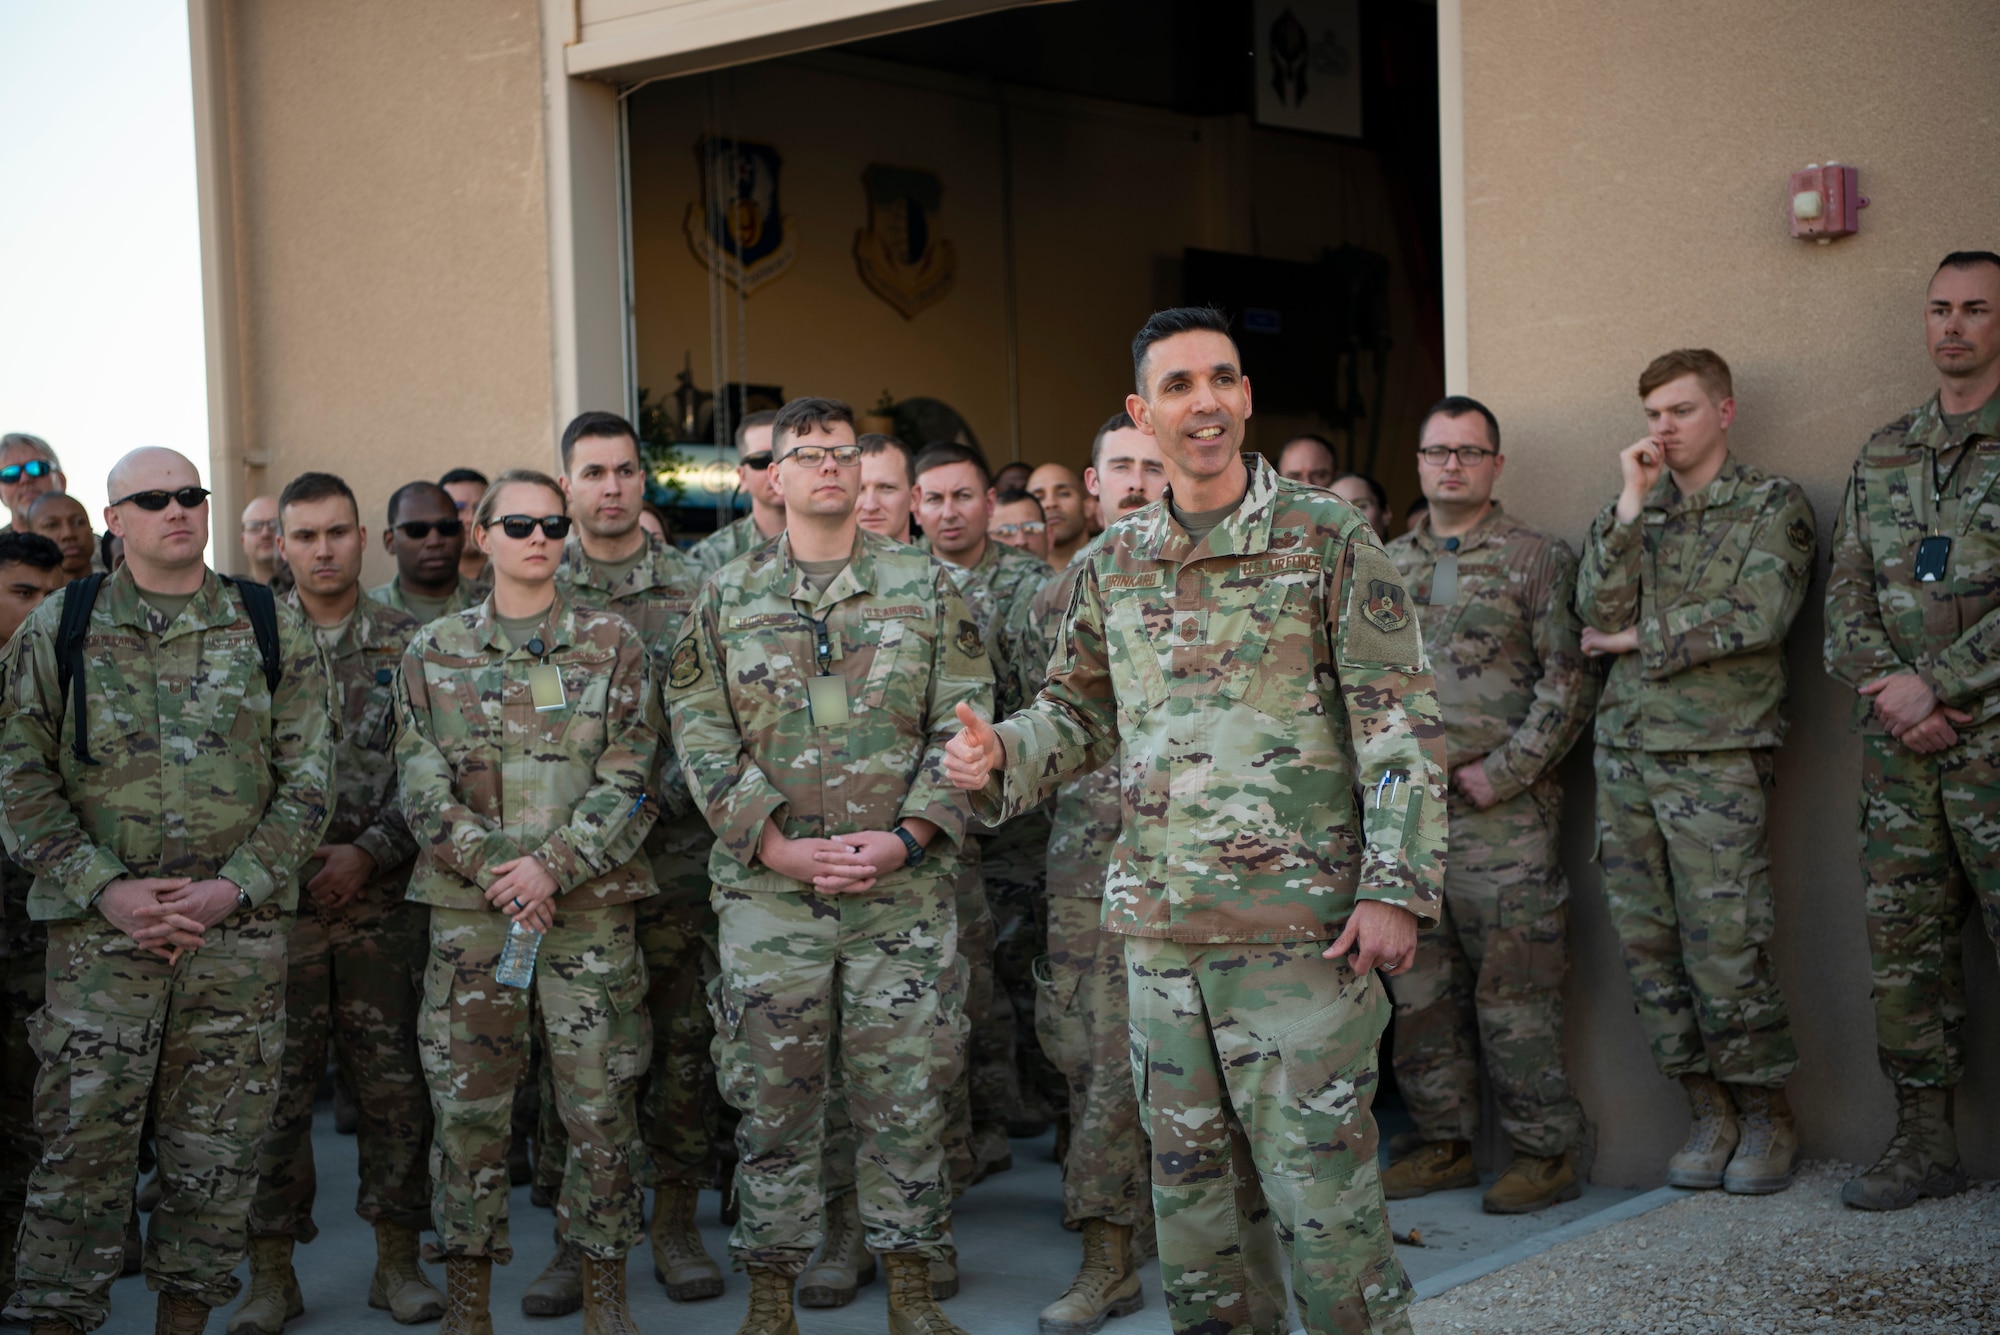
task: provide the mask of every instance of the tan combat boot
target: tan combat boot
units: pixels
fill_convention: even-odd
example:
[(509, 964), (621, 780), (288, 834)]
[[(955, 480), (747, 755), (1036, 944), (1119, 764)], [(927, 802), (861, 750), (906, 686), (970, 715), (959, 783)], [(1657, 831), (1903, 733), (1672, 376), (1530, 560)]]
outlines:
[(1726, 1088), (1710, 1074), (1689, 1074), (1680, 1078), (1689, 1098), (1694, 1119), (1685, 1146), (1668, 1161), (1667, 1181), (1670, 1186), (1709, 1190), (1723, 1184), (1725, 1171), (1741, 1137), (1734, 1105)]
[(955, 1245), (946, 1244), (940, 1257), (930, 1261), (929, 1268), (932, 1295), (935, 1300), (941, 1302), (949, 1300), (958, 1294), (960, 1286), (958, 1267), (958, 1256)]
[(59, 1318), (38, 1317), (30, 1320), (28, 1324), (29, 1335), (81, 1335), (79, 1327)]
[(210, 1310), (207, 1304), (191, 1296), (160, 1290), (156, 1310), (155, 1335), (203, 1335)]
[(1739, 1115), (1740, 1140), (1726, 1168), (1723, 1187), (1733, 1194), (1770, 1194), (1785, 1190), (1792, 1183), (1798, 1146), (1795, 1123), (1783, 1089), (1736, 1085), (1731, 1090)]
[(916, 1252), (892, 1252), (883, 1254), (880, 1259), (888, 1275), (888, 1314), (890, 1335), (966, 1335), (942, 1311), (932, 1290), (931, 1266), (927, 1258)]
[(1580, 1197), (1581, 1189), (1568, 1153), (1545, 1157), (1524, 1154), (1516, 1151), (1508, 1167), (1482, 1197), (1482, 1209), (1488, 1213), (1513, 1215), (1531, 1213)]
[(1143, 1307), (1144, 1297), (1132, 1250), (1133, 1228), (1099, 1218), (1083, 1220), (1083, 1265), (1062, 1296), (1039, 1314), (1040, 1335), (1090, 1335), (1103, 1327), (1109, 1318), (1127, 1316)]
[(256, 1235), (248, 1243), (250, 1281), (247, 1296), (227, 1322), (227, 1335), (279, 1335), (286, 1324), (304, 1314), (303, 1300), (291, 1262), (294, 1239), (288, 1235)]
[(437, 1335), (493, 1335), (490, 1305), (491, 1257), (446, 1257), (446, 1311)]
[(522, 1312), (532, 1316), (557, 1316), (577, 1311), (582, 1306), (582, 1254), (566, 1241), (558, 1241), (556, 1251), (548, 1263), (524, 1293), (521, 1302)]
[(1959, 1159), (1954, 1126), (1953, 1090), (1898, 1085), (1896, 1089), (1898, 1108), (1897, 1128), (1881, 1158), (1863, 1174), (1843, 1184), (1841, 1199), (1853, 1208), (1882, 1211), (1905, 1209), (1921, 1197), (1945, 1197), (1965, 1190), (1969, 1181)]
[(874, 1281), (877, 1271), (876, 1261), (864, 1244), (864, 1232), (859, 1213), (857, 1192), (848, 1192), (828, 1204), (825, 1214), (825, 1232), (821, 1249), (798, 1281), (798, 1304), (808, 1308), (833, 1308), (847, 1305), (855, 1299), (858, 1288)]
[(751, 1264), (745, 1267), (751, 1286), (748, 1309), (736, 1335), (800, 1335), (793, 1308), (793, 1278), (770, 1267)]
[(1408, 1199), (1439, 1191), (1478, 1186), (1478, 1177), (1469, 1142), (1464, 1140), (1427, 1142), (1382, 1172), (1381, 1181), (1385, 1198), (1392, 1200)]
[(699, 1188), (680, 1184), (661, 1185), (655, 1192), (654, 1211), (650, 1226), (650, 1241), (656, 1277), (671, 1301), (682, 1302), (717, 1297), (724, 1293), (724, 1279), (720, 1267), (706, 1252), (694, 1221)]
[(585, 1256), (583, 1260), (582, 1287), (583, 1293), (583, 1335), (639, 1335), (627, 1301), (625, 1258), (607, 1259)]
[(416, 1230), (405, 1225), (377, 1220), (374, 1226), (377, 1256), (368, 1299), (370, 1308), (388, 1311), (399, 1324), (416, 1324), (438, 1320), (445, 1311), (445, 1299), (419, 1265), (419, 1236)]

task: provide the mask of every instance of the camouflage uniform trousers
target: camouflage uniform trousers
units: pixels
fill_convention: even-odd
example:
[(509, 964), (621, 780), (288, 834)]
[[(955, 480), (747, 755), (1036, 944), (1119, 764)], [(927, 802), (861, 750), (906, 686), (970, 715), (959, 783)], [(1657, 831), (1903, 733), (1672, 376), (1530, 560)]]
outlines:
[(514, 1093), (528, 1065), (532, 1010), (539, 1010), (552, 1072), (553, 1098), (570, 1136), (557, 1206), (557, 1236), (594, 1258), (624, 1258), (643, 1235), (642, 1189), (648, 1173), (635, 1115), (637, 1087), (651, 1056), (650, 1020), (645, 1009), (646, 973), (635, 930), (635, 905), (628, 903), (574, 910), (561, 909), (541, 942), (530, 989), (503, 988), (492, 977), (509, 931), (507, 916), (494, 911), (432, 908), (419, 1045), (437, 1127), (431, 1157), (433, 1215), (444, 1256), (489, 1256), (503, 1265), (513, 1259), (508, 1224), (508, 1151)]
[[(700, 831), (670, 830), (671, 842), (650, 858), (661, 893), (637, 903), (637, 931), (649, 978), (646, 1006), (652, 1023), (653, 1056), (639, 1095), (637, 1122), (651, 1162), (651, 1185), (710, 1186), (719, 1163), (734, 1160), (730, 1142), (735, 1117), (720, 1098), (711, 1051), (714, 1033), (705, 990), (718, 972), (715, 913), (709, 903), (708, 856), (714, 835), (696, 818)], [(559, 1193), (568, 1139), (553, 1097), (543, 1043), (538, 1036), (535, 1079), (538, 1087), (535, 1180), (552, 1198)]]
[(940, 1257), (949, 1243), (949, 1199), (942, 1146), (944, 1097), (958, 1074), (958, 952), (951, 887), (932, 881), (889, 896), (751, 892), (716, 887), (721, 972), (709, 992), (716, 1026), (715, 1059), (725, 1099), (738, 1110), (736, 1187), (740, 1214), (730, 1240), (736, 1259), (798, 1274), (822, 1238), (825, 1195), (822, 1179), (831, 1062), (837, 1058), (842, 1096), (855, 1128), (859, 1207), (867, 1246), (876, 1252), (909, 1251)]
[(981, 840), (986, 893), (995, 926), (993, 1023), (1012, 1020), (1012, 1029), (1005, 1034), (1013, 1057), (1007, 1073), (1009, 1116), (1021, 1116), (1024, 1109), (1038, 1113), (1059, 1111), (1067, 1105), (1067, 1081), (1042, 1052), (1036, 1018), (1038, 990), (1034, 963), (1048, 952), (1047, 857), (1052, 822), (1047, 809), (1037, 809), (1006, 823), (999, 831)]
[(1595, 755), (1599, 849), (1606, 899), (1620, 941), (1640, 1017), (1659, 1070), (1670, 1078), (1709, 1073), (1726, 1082), (1767, 1087), (1779, 1086), (1798, 1064), (1786, 1007), (1767, 948), (1775, 926), (1766, 816), (1774, 759), (1769, 749), (1651, 752), (1599, 745)]
[(1278, 1334), (1288, 1330), (1282, 1263), (1289, 1256), (1292, 1293), (1305, 1332), (1407, 1332), (1412, 1288), (1392, 1247), (1377, 1167), (1378, 1133), (1371, 1109), (1377, 1083), (1376, 1048), (1392, 1008), (1379, 979), (1319, 955), (1328, 943), (1195, 945), (1137, 936), (1126, 939), (1131, 1015), (1131, 1056), (1144, 1124), (1152, 1140), (1152, 1185), (1162, 1282), (1173, 1328), (1184, 1335)]
[(15, 1246), (21, 1223), (29, 1178), (39, 1161), (42, 1147), (34, 1116), (38, 1058), (29, 1036), (28, 1021), (46, 998), (45, 946), (34, 950), (28, 940), (16, 939), (9, 953), (0, 959), (0, 1306), (12, 1292)]
[(1883, 734), (1864, 737), (1861, 846), (1879, 1059), (1885, 1072), (1899, 1085), (1954, 1089), (1963, 1072), (1962, 1028), (1967, 1012), (1961, 937), (1976, 898), (1988, 936), (2000, 946), (2000, 721), (1961, 730), (1959, 742), (1941, 753), (1919, 756)]
[(995, 1014), (999, 1009), (993, 969), (996, 927), (988, 900), (977, 840), (968, 838), (953, 884), (960, 964), (956, 974), (957, 1046), (954, 1083), (946, 1094), (947, 1122), (944, 1136), (946, 1161), (954, 1196), (963, 1194), (977, 1176), (976, 1132), (1005, 1121), (1013, 1094), (1011, 1010), (1002, 1025)]
[(1065, 1077), (1072, 1128), (1062, 1169), (1064, 1218), (1068, 1225), (1096, 1217), (1149, 1232), (1153, 1224), (1148, 1150), (1133, 1083), (1125, 937), (1100, 930), (1101, 900), (1057, 895), (1048, 899), (1048, 953), (1037, 963), (1037, 1022), (1039, 1043), (1047, 1059)]
[(206, 934), (205, 945), (173, 962), (143, 950), (99, 915), (49, 925), (46, 1003), (28, 1022), (40, 1064), (34, 1110), (44, 1149), (28, 1187), (10, 1317), (58, 1319), (91, 1331), (108, 1318), (110, 1284), (122, 1273), (125, 1227), (137, 1174), (140, 1136), (151, 1112), (163, 1194), (146, 1230), (145, 1271), (149, 1287), (194, 1298), (212, 1307), (228, 1304), (241, 1287), (233, 1273), (244, 1255), (259, 1152), (275, 1097), (284, 1042), (286, 913), (270, 902), (254, 910), (234, 912)]
[(356, 1212), (364, 1220), (399, 1223), (421, 1231), (430, 1228), (429, 1148), (433, 1121), (416, 1038), (421, 976), (428, 951), (428, 908), (372, 887), (370, 896), (340, 909), (324, 909), (305, 895), (290, 927), (287, 948), (286, 1037), (279, 1088), (259, 1160), (260, 1179), (249, 1217), (253, 1235), (283, 1235), (309, 1243), (319, 1231), (312, 1217), (317, 1181), (311, 1136), (313, 1103), (330, 1045), (358, 1110), (359, 1185)]
[(1395, 1080), (1425, 1141), (1475, 1140), (1479, 1124), (1481, 1056), (1494, 1086), (1500, 1121), (1515, 1151), (1540, 1157), (1556, 1156), (1577, 1145), (1583, 1115), (1566, 1073), (1561, 989), (1566, 969), (1567, 884), (1559, 863), (1560, 787), (1548, 782), (1481, 812), (1454, 791), (1449, 804), (1449, 841), (1443, 913), (1439, 928), (1420, 937), (1417, 961), (1409, 972), (1385, 979), (1395, 1005)]

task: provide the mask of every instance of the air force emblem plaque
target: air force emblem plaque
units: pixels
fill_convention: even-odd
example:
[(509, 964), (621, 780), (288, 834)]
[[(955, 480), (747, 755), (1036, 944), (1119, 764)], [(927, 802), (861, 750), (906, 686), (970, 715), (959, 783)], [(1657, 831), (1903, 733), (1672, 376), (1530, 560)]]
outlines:
[(716, 272), (746, 295), (788, 271), (797, 256), (792, 221), (779, 207), (780, 154), (771, 145), (704, 136), (695, 144), (700, 196), (685, 215), (685, 231), (694, 256), (712, 272)]
[(869, 207), (869, 225), (856, 234), (854, 251), (860, 277), (866, 286), (908, 319), (947, 296), (955, 281), (956, 259), (954, 244), (938, 235), (937, 222), (943, 186), (934, 172), (875, 164), (862, 174)]

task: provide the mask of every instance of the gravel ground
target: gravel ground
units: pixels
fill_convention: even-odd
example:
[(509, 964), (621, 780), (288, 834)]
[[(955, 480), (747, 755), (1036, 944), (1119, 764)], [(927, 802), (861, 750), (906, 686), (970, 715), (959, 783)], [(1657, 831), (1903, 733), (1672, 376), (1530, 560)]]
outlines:
[(1468, 1332), (1644, 1332), (1648, 1335), (1691, 1335), (1695, 1332), (2000, 1332), (2000, 1183), (1979, 1183), (1953, 1199), (1921, 1201), (1909, 1210), (1879, 1215), (1849, 1209), (1839, 1202), (1839, 1187), (1855, 1170), (1847, 1164), (1806, 1163), (1791, 1190), (1762, 1198), (1704, 1192), (1608, 1227), (1419, 1304), (1412, 1310), (1416, 1335)]

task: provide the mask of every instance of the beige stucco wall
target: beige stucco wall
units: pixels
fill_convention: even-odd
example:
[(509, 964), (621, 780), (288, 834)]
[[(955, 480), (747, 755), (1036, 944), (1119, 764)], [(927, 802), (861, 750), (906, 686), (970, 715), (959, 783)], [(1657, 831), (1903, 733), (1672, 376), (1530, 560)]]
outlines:
[[(541, 10), (533, 0), (428, 0), (418, 5), (369, 0), (294, 5), (218, 0), (207, 6), (221, 21), (222, 58), (216, 71), (226, 109), (226, 160), (235, 309), (235, 431), (245, 464), (220, 460), (239, 497), (275, 491), (302, 470), (341, 473), (357, 491), (373, 545), (388, 494), (400, 483), (463, 464), (487, 469), (550, 462), (554, 414)], [(216, 556), (226, 566), (238, 558), (233, 513), (217, 515)], [(387, 578), (390, 565), (375, 546), (367, 578)]]
[[(1956, 248), (2000, 248), (2000, 180), (1993, 141), (2000, 124), (2000, 27), (1990, 0), (1814, 0), (1609, 5), (1590, 0), (1463, 0), (1440, 11), (1462, 11), (1466, 363), (1458, 380), (1497, 409), (1510, 445), (1502, 495), (1518, 513), (1575, 541), (1617, 488), (1616, 450), (1644, 434), (1633, 383), (1648, 358), (1673, 346), (1710, 345), (1734, 366), (1740, 414), (1732, 442), (1745, 459), (1800, 480), (1821, 517), (1821, 572), (1793, 637), (1792, 737), (1780, 754), (1773, 841), (1779, 915), (1776, 961), (1792, 1005), (1803, 1062), (1791, 1086), (1809, 1154), (1869, 1160), (1893, 1124), (1890, 1088), (1876, 1068), (1856, 842), (1859, 747), (1847, 727), (1849, 695), (1820, 671), (1825, 554), (1847, 469), (1868, 432), (1926, 398), (1934, 384), (1919, 324), (1923, 289), (1939, 255)], [(1655, 1184), (1686, 1123), (1679, 1091), (1651, 1072), (1590, 859), (1586, 765), (1574, 764), (1569, 845), (1575, 894), (1572, 1046), (1578, 1085), (1599, 1131), (1599, 1180)], [(2000, 1174), (2000, 985), (1976, 915), (1971, 930), (1971, 1068), (1960, 1094), (1960, 1138), (1975, 1172)], [(1787, 237), (1787, 173), (1831, 158), (1859, 166), (1865, 209), (1860, 234), (1822, 247)]]

